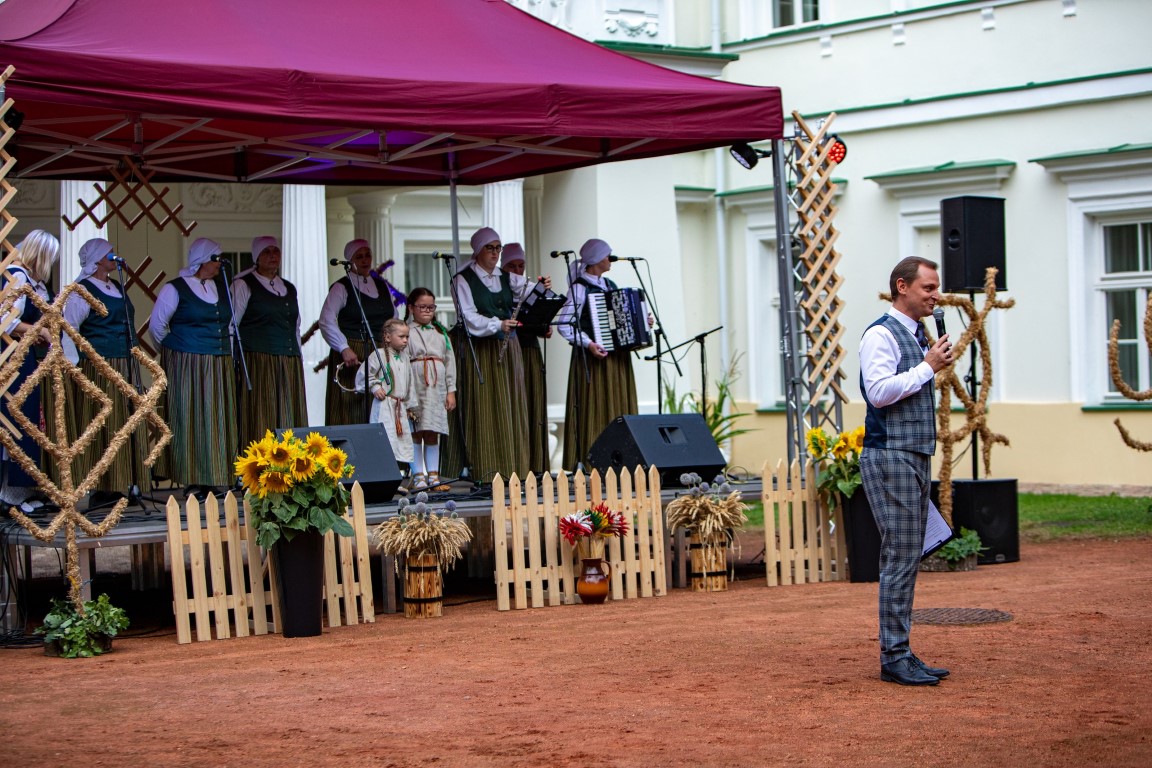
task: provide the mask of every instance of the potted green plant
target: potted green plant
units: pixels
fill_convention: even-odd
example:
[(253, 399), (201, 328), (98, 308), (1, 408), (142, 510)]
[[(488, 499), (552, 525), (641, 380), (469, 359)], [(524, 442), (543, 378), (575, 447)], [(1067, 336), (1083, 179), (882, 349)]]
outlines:
[(723, 475), (716, 476), (710, 484), (694, 473), (684, 473), (680, 479), (689, 491), (670, 502), (665, 510), (669, 531), (683, 529), (690, 534), (691, 570), (691, 586), (693, 591), (723, 591), (727, 589), (726, 551), (735, 531), (741, 528), (747, 519), (741, 493), (733, 488)]
[(373, 532), (377, 547), (383, 553), (397, 558), (396, 567), (398, 574), (403, 563), (405, 616), (409, 618), (437, 617), (442, 615), (442, 572), (453, 565), (462, 555), (463, 546), (471, 539), (471, 532), (466, 523), (456, 515), (454, 501), (448, 500), (441, 511), (433, 508), (426, 492), (422, 491), (415, 496), (414, 504), (401, 498), (397, 515), (381, 523)]
[(36, 629), (36, 633), (45, 636), (45, 655), (67, 658), (91, 657), (110, 652), (112, 648), (112, 638), (130, 625), (126, 611), (111, 604), (107, 594), (101, 594), (97, 600), (84, 602), (79, 607), (70, 600), (56, 599), (51, 600), (51, 609), (45, 618), (42, 626)]
[(951, 539), (930, 556), (922, 561), (920, 567), (920, 571), (970, 571), (976, 568), (979, 554), (988, 548), (983, 546), (980, 538), (977, 532), (971, 529), (960, 527), (960, 534)]
[(344, 518), (350, 495), (340, 480), (353, 476), (354, 468), (347, 464), (347, 454), (334, 446), (322, 435), (313, 431), (304, 439), (297, 438), (291, 430), (285, 430), (279, 439), (269, 430), (261, 441), (253, 442), (235, 461), (235, 470), (246, 492), (250, 511), (248, 522), (260, 546), (271, 551), (275, 560), (281, 607), (281, 632), (286, 637), (307, 637), (321, 635), (323, 603), (323, 537), (330, 529), (343, 536), (353, 536), (353, 528)]

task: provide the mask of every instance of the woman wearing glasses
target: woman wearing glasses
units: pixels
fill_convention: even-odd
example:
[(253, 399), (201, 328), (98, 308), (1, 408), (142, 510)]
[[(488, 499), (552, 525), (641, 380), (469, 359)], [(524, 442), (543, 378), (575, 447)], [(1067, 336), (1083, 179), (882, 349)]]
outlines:
[[(504, 272), (499, 265), (502, 246), (499, 235), (485, 226), (471, 237), (472, 259), (453, 279), (453, 290), (462, 316), (464, 332), (457, 330), (453, 339), (457, 360), (460, 419), (463, 435), (454, 421), (446, 446), (444, 461), (446, 473), (457, 474), (464, 465), (470, 466), (474, 480), (488, 483), (497, 472), (506, 477), (515, 472), (522, 477), (529, 471), (528, 419), (521, 353), (514, 332), (519, 323), (513, 317), (517, 304), (534, 286), (522, 276)], [(544, 286), (551, 287), (550, 278), (542, 278)]]

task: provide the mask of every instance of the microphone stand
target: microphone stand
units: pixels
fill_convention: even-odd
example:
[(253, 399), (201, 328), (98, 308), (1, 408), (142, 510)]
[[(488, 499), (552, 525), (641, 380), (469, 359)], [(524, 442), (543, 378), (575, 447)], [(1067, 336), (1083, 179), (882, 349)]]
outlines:
[[(364, 361), (365, 367), (364, 385), (365, 407), (365, 414), (364, 423), (370, 423), (372, 401), (367, 363), (369, 355), (374, 355), (381, 374), (386, 376), (386, 366), (380, 355), (379, 349), (372, 338), (371, 327), (367, 319), (360, 294), (351, 271), (351, 263), (345, 261), (343, 265), (348, 279), (348, 284), (355, 299), (360, 317), (362, 338), (367, 343), (367, 348)], [(388, 290), (385, 285), (384, 290)]]
[[(586, 385), (590, 386), (590, 373), (587, 347), (581, 340), (580, 319), (588, 302), (588, 291), (586, 287), (579, 308), (575, 301), (574, 288), (576, 281), (570, 268), (570, 253), (564, 252), (565, 272), (569, 295), (572, 299), (573, 314), (567, 324), (571, 326), (572, 343), (579, 351), (580, 361)], [(575, 428), (576, 464), (574, 471), (583, 470), (586, 448), (583, 444), (582, 424), (583, 398), (584, 388), (578, 387), (575, 394), (574, 413), (574, 424), (566, 424), (564, 429)]]
[[(454, 255), (442, 255), (444, 266), (448, 274), (448, 284), (455, 311), (456, 319), (453, 330), (459, 329), (467, 341), (473, 365), (479, 384), (483, 385), (484, 381), (479, 367), (472, 336), (468, 330), (462, 311), (455, 280), (456, 270), (455, 271), (456, 259)], [(457, 391), (457, 405), (455, 411), (460, 438), (459, 442), (461, 454), (461, 468), (460, 477), (467, 478), (471, 476), (470, 459), (466, 437), (466, 424), (463, 412), (465, 398)]]
[[(662, 357), (666, 352), (670, 353), (674, 347), (664, 351), (662, 341), (670, 344), (664, 331), (655, 294), (648, 289), (639, 271), (635, 260), (631, 260), (630, 263), (643, 291), (655, 320), (654, 331), (656, 351), (654, 355), (644, 357), (643, 360), (655, 360), (657, 364), (657, 395), (658, 413), (663, 414), (663, 382)], [(673, 363), (679, 376), (683, 376), (678, 360), (672, 355)]]
[[(235, 367), (237, 357), (240, 358), (240, 367), (244, 374), (244, 386), (252, 392), (252, 382), (248, 374), (248, 358), (244, 356), (244, 345), (240, 338), (240, 323), (236, 319), (236, 310), (232, 303), (232, 280), (228, 280), (228, 269), (230, 265), (228, 259), (220, 259), (220, 271), (223, 275), (223, 294), (228, 305), (228, 324), (233, 336), (232, 353), (233, 367)], [(240, 411), (240, 398), (236, 397), (236, 424), (244, 424), (244, 415)], [(233, 451), (242, 448), (242, 446), (233, 446)]]
[(717, 326), (717, 327), (699, 334), (667, 350), (669, 354), (682, 347), (688, 344), (695, 343), (700, 343), (701, 396), (700, 407), (700, 412), (707, 420), (707, 372), (705, 338), (713, 333), (722, 330), (724, 326)]

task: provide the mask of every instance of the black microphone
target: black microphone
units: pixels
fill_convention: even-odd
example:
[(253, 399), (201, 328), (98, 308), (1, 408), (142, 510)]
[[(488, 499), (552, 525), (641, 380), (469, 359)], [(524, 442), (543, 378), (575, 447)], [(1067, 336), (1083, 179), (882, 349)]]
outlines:
[(937, 338), (938, 340), (943, 337), (946, 333), (944, 318), (944, 311), (940, 306), (933, 309), (933, 319), (934, 317), (937, 333)]
[(569, 250), (567, 251), (552, 251), (550, 254), (551, 258), (557, 258), (566, 255), (570, 256), (575, 255), (574, 251)]
[(117, 264), (123, 265), (127, 263), (126, 262), (123, 257), (113, 254), (108, 254), (107, 259)]
[(621, 261), (632, 262), (645, 261), (644, 257), (624, 257), (613, 255), (609, 255), (607, 259), (611, 262), (616, 262)]
[(453, 254), (448, 254), (437, 251), (433, 253), (433, 259), (438, 259), (449, 260), (455, 258)]
[(228, 259), (220, 254), (215, 254), (209, 258), (211, 262), (216, 262), (231, 263)]
[(330, 265), (335, 266), (343, 266), (348, 267), (352, 266), (352, 262), (348, 260), (343, 260), (335, 258), (331, 258), (330, 261)]

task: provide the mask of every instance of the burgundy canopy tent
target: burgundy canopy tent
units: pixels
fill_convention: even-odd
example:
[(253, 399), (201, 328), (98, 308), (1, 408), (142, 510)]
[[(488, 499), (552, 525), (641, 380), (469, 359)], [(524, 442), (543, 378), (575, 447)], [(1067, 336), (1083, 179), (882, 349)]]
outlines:
[(782, 137), (783, 119), (779, 89), (709, 80), (650, 65), (569, 35), (500, 0), (199, 0), (182, 4), (150, 0), (7, 0), (0, 4), (0, 68), (16, 66), (6, 91), (25, 118), (16, 136), (17, 178), (103, 179), (120, 158), (129, 158), (155, 172), (154, 180), (399, 185), (478, 184), (614, 161), (649, 157)]

